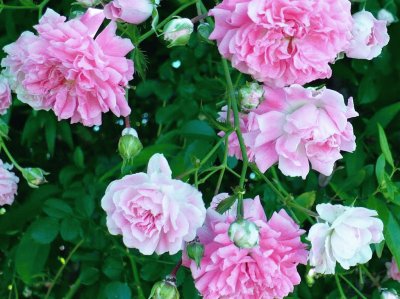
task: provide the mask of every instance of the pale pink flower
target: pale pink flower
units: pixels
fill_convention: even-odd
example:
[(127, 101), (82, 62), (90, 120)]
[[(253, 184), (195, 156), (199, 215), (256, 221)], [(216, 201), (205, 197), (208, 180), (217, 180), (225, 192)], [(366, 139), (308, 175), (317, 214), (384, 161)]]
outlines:
[(382, 48), (388, 44), (390, 38), (387, 31), (387, 22), (383, 20), (378, 20), (369, 12), (365, 10), (358, 12), (353, 15), (354, 25), (352, 32), (353, 37), (349, 46), (346, 52), (347, 57), (370, 60), (380, 55), (382, 51)]
[(392, 279), (400, 282), (400, 272), (395, 259), (393, 258), (391, 262), (392, 263), (386, 263), (386, 264), (388, 271), (387, 273), (388, 277)]
[(0, 114), (3, 115), (7, 112), (8, 108), (11, 106), (12, 98), (10, 87), (8, 82), (6, 78), (0, 75)]
[(9, 77), (11, 88), (16, 92), (19, 99), (37, 109), (53, 110), (59, 119), (71, 119), (71, 123), (80, 122), (87, 126), (100, 125), (102, 121), (102, 114), (110, 110), (117, 116), (126, 116), (130, 114), (130, 109), (125, 98), (125, 92), (124, 88), (133, 77), (133, 62), (123, 57), (134, 48), (129, 39), (122, 39), (115, 34), (117, 28), (115, 22), (111, 22), (101, 33), (97, 32), (104, 19), (104, 15), (101, 10), (89, 9), (83, 16), (69, 21), (49, 8), (35, 28), (39, 32), (37, 36), (30, 32), (24, 32), (18, 40), (3, 49), (9, 55), (1, 61), (1, 65), (6, 68), (4, 73)]
[(297, 271), (298, 264), (305, 264), (307, 259), (307, 252), (303, 243), (301, 243), (300, 237), (303, 233), (283, 209), (267, 220), (258, 196), (254, 200), (248, 199), (244, 200), (244, 218), (254, 222), (259, 227), (260, 237), (258, 246), (250, 249), (240, 249), (229, 239), (228, 230), (231, 223), (235, 221), (235, 211), (231, 210), (228, 214), (220, 215), (213, 208), (208, 208), (205, 225), (197, 231), (198, 236), (205, 249), (203, 258), (199, 267), (185, 256), (183, 258), (184, 265), (190, 267), (197, 288), (204, 299), (226, 298), (233, 299), (248, 299), (261, 298), (266, 299), (283, 298), (293, 291), (295, 285), (299, 284), (301, 279)]
[(107, 18), (113, 20), (121, 20), (128, 23), (135, 24), (139, 24), (147, 20), (152, 14), (154, 6), (151, 2), (151, 0), (113, 0), (104, 7), (104, 12)]
[(334, 62), (338, 54), (347, 48), (351, 35), (352, 22), (351, 13), (351, 3), (347, 0), (306, 0), (298, 1), (276, 0), (225, 0), (209, 12), (215, 19), (215, 29), (209, 38), (217, 41), (219, 51), (223, 56), (231, 61), (233, 66), (243, 73), (250, 74), (255, 79), (269, 85), (281, 87), (295, 83), (304, 84), (316, 79), (329, 78), (332, 72), (329, 63)]
[(15, 196), (17, 193), (17, 191), (19, 179), (13, 172), (9, 171), (7, 165), (5, 165), (0, 159), (0, 206), (6, 205), (11, 205), (14, 201)]
[(352, 207), (339, 205), (325, 204), (318, 204), (316, 209), (322, 222), (314, 224), (309, 231), (308, 238), (311, 243), (310, 255), (309, 256), (310, 265), (314, 267), (317, 273), (328, 274), (334, 274), (337, 261), (343, 268), (347, 270), (352, 266), (368, 262), (372, 257), (372, 251), (369, 244), (378, 244), (384, 239), (383, 232), (383, 224), (381, 220), (375, 217), (378, 215), (376, 211), (360, 207)]
[[(311, 164), (312, 169), (328, 176), (332, 173), (335, 162), (342, 157), (340, 151), (353, 152), (356, 146), (352, 126), (347, 119), (358, 115), (354, 110), (352, 97), (346, 106), (342, 95), (335, 91), (325, 88), (317, 90), (310, 88), (305, 88), (299, 85), (293, 85), (289, 87), (277, 89), (265, 87), (265, 99), (258, 108), (247, 114), (241, 114), (242, 125), (241, 125), (245, 143), (248, 149), (248, 156), (250, 160), (255, 162), (260, 170), (264, 172), (276, 162), (279, 168), (286, 176), (300, 176), (304, 179), (307, 175)], [(241, 153), (236, 136), (234, 134), (229, 141), (230, 154), (234, 154), (237, 158), (241, 160)]]
[(154, 154), (148, 163), (147, 173), (138, 173), (126, 176), (119, 180), (114, 181), (109, 185), (101, 202), (102, 208), (107, 212), (107, 226), (112, 235), (122, 235), (124, 244), (130, 248), (136, 248), (143, 254), (149, 255), (154, 253), (161, 254), (168, 252), (173, 255), (183, 248), (184, 242), (192, 241), (196, 235), (196, 230), (203, 224), (206, 212), (201, 193), (189, 184), (171, 178), (171, 170), (166, 159), (160, 154)]

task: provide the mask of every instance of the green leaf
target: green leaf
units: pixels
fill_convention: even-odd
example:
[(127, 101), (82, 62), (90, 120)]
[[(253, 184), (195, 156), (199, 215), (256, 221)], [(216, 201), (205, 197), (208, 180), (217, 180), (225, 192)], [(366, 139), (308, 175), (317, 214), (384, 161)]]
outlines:
[(108, 284), (107, 285), (105, 290), (106, 298), (109, 299), (131, 299), (131, 291), (127, 284), (126, 283), (116, 282), (112, 282)]
[(30, 226), (29, 231), (31, 235), (33, 240), (41, 244), (48, 244), (52, 242), (56, 237), (58, 233), (59, 227), (58, 221), (56, 219), (47, 217), (48, 218), (42, 218), (37, 220)]
[(385, 174), (385, 164), (386, 166), (385, 160), (385, 156), (382, 154), (381, 154), (378, 159), (376, 163), (375, 171), (376, 173), (377, 181), (381, 186), (384, 180)]
[(81, 229), (79, 221), (73, 218), (66, 218), (61, 222), (60, 231), (61, 237), (66, 241), (72, 241), (78, 237), (81, 233)]
[(45, 137), (48, 149), (51, 155), (53, 155), (55, 146), (56, 136), (57, 122), (54, 116), (48, 114), (49, 116), (47, 119), (45, 127)]
[(71, 207), (66, 203), (62, 200), (58, 199), (49, 199), (44, 203), (43, 210), (46, 214), (52, 217), (57, 218), (64, 218), (70, 216), (73, 212)]
[(377, 129), (377, 124), (379, 124), (384, 128), (386, 128), (389, 123), (393, 120), (400, 111), (400, 103), (396, 103), (391, 105), (390, 105), (383, 108), (374, 114), (374, 115), (368, 122), (366, 129), (366, 135), (371, 136), (369, 135), (375, 134), (375, 133)]
[(186, 137), (202, 138), (209, 139), (214, 139), (216, 136), (215, 132), (211, 126), (207, 123), (203, 121), (197, 120), (193, 120), (186, 123), (181, 130), (181, 134)]
[(392, 167), (394, 167), (394, 163), (392, 155), (390, 150), (388, 141), (384, 130), (380, 124), (378, 124), (379, 137), (380, 145), (381, 149), (386, 160)]
[(384, 240), (378, 244), (375, 244), (375, 250), (378, 257), (379, 258), (383, 257), (382, 256), (383, 250), (385, 246), (385, 240)]
[(160, 264), (156, 262), (148, 262), (141, 267), (140, 274), (141, 278), (145, 281), (155, 281), (161, 278), (162, 273), (161, 273), (160, 269), (162, 266), (160, 268)]
[[(301, 194), (300, 196), (296, 197), (294, 201), (300, 206), (304, 208), (309, 209), (313, 206), (316, 199), (316, 191), (312, 191)], [(300, 222), (301, 223), (305, 220), (307, 219), (307, 214), (298, 209), (294, 209), (294, 214), (295, 212), (296, 216)]]
[(375, 81), (373, 76), (372, 75), (368, 75), (363, 78), (358, 89), (358, 95), (359, 103), (362, 104), (368, 104), (374, 102), (378, 98), (380, 89), (380, 85), (378, 85)]
[(78, 145), (75, 150), (73, 154), (73, 160), (76, 166), (80, 168), (85, 168), (84, 158), (84, 154), (81, 148)]
[(73, 149), (73, 139), (70, 124), (66, 121), (60, 121), (58, 124), (59, 133), (63, 141), (68, 145), (70, 149)]
[(231, 195), (233, 196), (230, 196), (218, 203), (217, 208), (216, 206), (216, 211), (221, 214), (222, 214), (228, 211), (233, 205), (236, 201), (237, 197), (236, 195)]
[(29, 284), (31, 283), (35, 276), (41, 273), (47, 260), (50, 248), (50, 244), (39, 244), (33, 240), (30, 234), (26, 233), (22, 238), (18, 246), (16, 251), (15, 264), (17, 273), (24, 283)]
[(84, 267), (81, 272), (79, 277), (82, 284), (87, 285), (91, 285), (98, 281), (100, 275), (100, 271), (96, 268), (92, 267)]
[(123, 270), (124, 269), (122, 260), (120, 260), (114, 257), (108, 257), (104, 262), (103, 266), (102, 271), (108, 278), (113, 279), (118, 279), (120, 276)]
[(368, 200), (368, 207), (376, 210), (379, 214), (379, 218), (383, 221), (384, 227), (384, 233), (385, 241), (388, 247), (395, 259), (398, 265), (400, 265), (400, 225), (392, 213), (389, 209), (385, 201), (379, 198), (375, 197), (370, 197)]

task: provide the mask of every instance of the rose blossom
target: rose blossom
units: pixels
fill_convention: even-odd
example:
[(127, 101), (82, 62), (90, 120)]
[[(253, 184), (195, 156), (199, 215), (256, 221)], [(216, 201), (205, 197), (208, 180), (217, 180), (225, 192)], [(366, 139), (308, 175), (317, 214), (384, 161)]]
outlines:
[(1, 61), (1, 65), (6, 68), (5, 73), (9, 78), (11, 88), (16, 92), (19, 99), (37, 109), (53, 110), (59, 119), (71, 119), (71, 123), (80, 122), (87, 126), (100, 125), (102, 121), (102, 113), (111, 111), (118, 116), (126, 116), (130, 114), (130, 109), (125, 98), (124, 88), (133, 77), (133, 62), (123, 57), (134, 48), (129, 39), (122, 39), (115, 34), (117, 27), (115, 22), (111, 22), (102, 32), (96, 33), (104, 20), (104, 15), (101, 10), (89, 9), (83, 16), (69, 21), (49, 8), (34, 28), (39, 32), (37, 36), (30, 32), (24, 32), (18, 40), (3, 49), (9, 55)]
[(6, 78), (0, 75), (0, 114), (3, 115), (6, 113), (11, 104), (12, 99), (11, 92), (8, 82)]
[(235, 213), (234, 209), (223, 215), (219, 214), (212, 208), (208, 208), (205, 225), (197, 231), (198, 236), (205, 249), (199, 269), (194, 261), (189, 260), (184, 254), (183, 259), (184, 266), (190, 267), (197, 288), (204, 299), (224, 298), (237, 299), (270, 298), (283, 298), (293, 291), (295, 285), (300, 284), (300, 277), (296, 268), (299, 263), (306, 264), (307, 252), (300, 239), (303, 232), (287, 214), (284, 210), (276, 213), (268, 220), (263, 209), (258, 196), (254, 199), (244, 199), (244, 218), (254, 222), (259, 228), (260, 236), (259, 245), (250, 249), (242, 249), (235, 246), (228, 236), (228, 230), (231, 223), (235, 221)]
[(349, 46), (346, 50), (346, 55), (351, 58), (365, 59), (370, 60), (380, 55), (382, 51), (382, 48), (388, 44), (390, 38), (387, 32), (387, 22), (382, 20), (377, 20), (369, 11), (362, 11), (358, 12), (353, 15), (354, 25), (352, 32), (353, 37)]
[[(340, 151), (353, 152), (356, 146), (352, 125), (348, 122), (348, 118), (357, 116), (353, 106), (353, 101), (350, 97), (347, 107), (342, 95), (335, 91), (325, 88), (317, 90), (312, 88), (305, 88), (299, 85), (293, 85), (289, 87), (276, 89), (265, 87), (265, 99), (257, 109), (253, 110), (248, 114), (241, 114), (241, 127), (250, 162), (254, 161), (263, 173), (274, 164), (278, 162), (278, 167), (285, 175), (306, 177), (310, 167), (327, 176), (332, 173), (335, 162), (342, 157)], [(241, 160), (241, 152), (236, 135), (232, 134), (229, 138), (229, 154), (234, 155)], [(220, 119), (225, 117), (223, 113)]]
[(310, 265), (314, 267), (317, 273), (328, 274), (334, 274), (336, 263), (337, 261), (343, 268), (347, 270), (352, 266), (368, 262), (372, 257), (372, 251), (369, 244), (379, 243), (384, 239), (383, 232), (383, 223), (377, 216), (376, 211), (360, 207), (351, 207), (339, 205), (325, 204), (318, 204), (316, 209), (320, 217), (324, 222), (314, 224), (309, 231), (308, 238), (311, 243), (311, 248), (309, 257)]
[(217, 41), (219, 51), (223, 56), (231, 61), (233, 66), (243, 73), (252, 75), (254, 79), (270, 85), (281, 87), (295, 83), (304, 84), (316, 79), (329, 78), (332, 72), (329, 63), (334, 62), (338, 54), (347, 48), (351, 35), (352, 22), (351, 13), (351, 3), (347, 0), (309, 0), (297, 1), (275, 0), (225, 0), (209, 12), (215, 19), (215, 29), (209, 38)]
[(107, 212), (107, 225), (110, 233), (114, 235), (121, 234), (125, 245), (130, 248), (136, 248), (143, 254), (149, 255), (154, 253), (161, 254), (168, 252), (173, 255), (182, 249), (184, 242), (189, 242), (195, 238), (197, 229), (203, 224), (206, 212), (201, 193), (189, 184), (171, 178), (171, 170), (166, 159), (160, 154), (156, 154), (151, 157), (148, 166), (147, 173), (138, 173), (126, 176), (119, 180), (114, 181), (109, 185), (101, 202), (102, 208)]
[(147, 20), (152, 14), (154, 6), (150, 0), (113, 0), (104, 7), (104, 12), (106, 17), (113, 20), (121, 20), (133, 24), (139, 24)]
[(400, 282), (400, 272), (395, 259), (393, 258), (391, 262), (392, 263), (386, 263), (386, 265), (388, 269), (387, 275), (392, 279)]
[(6, 204), (10, 205), (13, 203), (15, 196), (17, 193), (17, 191), (19, 179), (15, 174), (7, 169), (8, 168), (0, 159), (0, 206), (6, 205)]
[(87, 6), (94, 6), (100, 1), (98, 0), (75, 0), (78, 2), (83, 4)]

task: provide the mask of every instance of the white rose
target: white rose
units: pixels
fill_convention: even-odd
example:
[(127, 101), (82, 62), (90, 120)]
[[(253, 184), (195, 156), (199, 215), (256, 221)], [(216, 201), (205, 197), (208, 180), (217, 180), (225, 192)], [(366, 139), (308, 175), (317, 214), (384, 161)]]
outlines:
[(372, 258), (372, 251), (369, 244), (379, 243), (384, 239), (383, 234), (383, 224), (381, 220), (374, 217), (378, 215), (376, 211), (360, 207), (348, 207), (340, 205), (324, 204), (318, 204), (316, 209), (320, 217), (324, 222), (314, 224), (309, 231), (308, 238), (311, 243), (311, 248), (309, 257), (310, 265), (314, 267), (317, 273), (328, 274), (335, 274), (336, 261), (346, 270), (355, 265), (365, 263)]
[(400, 299), (400, 297), (398, 296), (396, 291), (394, 290), (382, 289), (381, 296), (382, 299)]

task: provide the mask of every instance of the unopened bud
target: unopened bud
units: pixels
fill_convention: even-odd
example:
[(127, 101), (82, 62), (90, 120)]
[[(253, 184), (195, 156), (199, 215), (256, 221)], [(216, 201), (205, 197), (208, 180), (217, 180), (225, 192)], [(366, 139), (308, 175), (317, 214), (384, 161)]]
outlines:
[(137, 131), (132, 128), (127, 128), (122, 131), (122, 135), (119, 141), (118, 148), (118, 150), (120, 155), (124, 161), (129, 161), (139, 154), (143, 147), (142, 144), (139, 139), (138, 136)]
[(86, 6), (96, 6), (99, 2), (99, 0), (78, 0), (76, 1)]
[(258, 245), (259, 239), (259, 229), (255, 223), (244, 219), (239, 219), (232, 223), (229, 228), (228, 233), (230, 239), (237, 247), (242, 248), (252, 248)]
[(180, 297), (179, 292), (174, 282), (167, 279), (168, 280), (160, 281), (156, 283), (155, 283), (152, 289), (150, 294), (149, 299), (179, 299)]
[(175, 18), (167, 23), (164, 27), (163, 31), (164, 33), (164, 39), (168, 44), (168, 48), (176, 46), (183, 46), (187, 44), (193, 31), (194, 26), (191, 20), (186, 18)]
[(200, 264), (201, 260), (204, 255), (204, 245), (197, 241), (193, 241), (195, 242), (190, 242), (186, 247), (187, 256), (192, 260), (195, 261), (197, 267), (200, 268)]
[(400, 299), (400, 298), (397, 293), (394, 289), (381, 289), (381, 299)]
[(37, 188), (38, 186), (47, 182), (44, 176), (50, 174), (39, 168), (24, 168), (22, 172), (23, 176), (27, 182), (29, 186), (33, 188)]
[(261, 103), (263, 99), (264, 91), (262, 86), (255, 82), (250, 83), (248, 82), (247, 81), (246, 86), (242, 87), (239, 91), (241, 106), (243, 110), (249, 110), (257, 108), (260, 103)]

